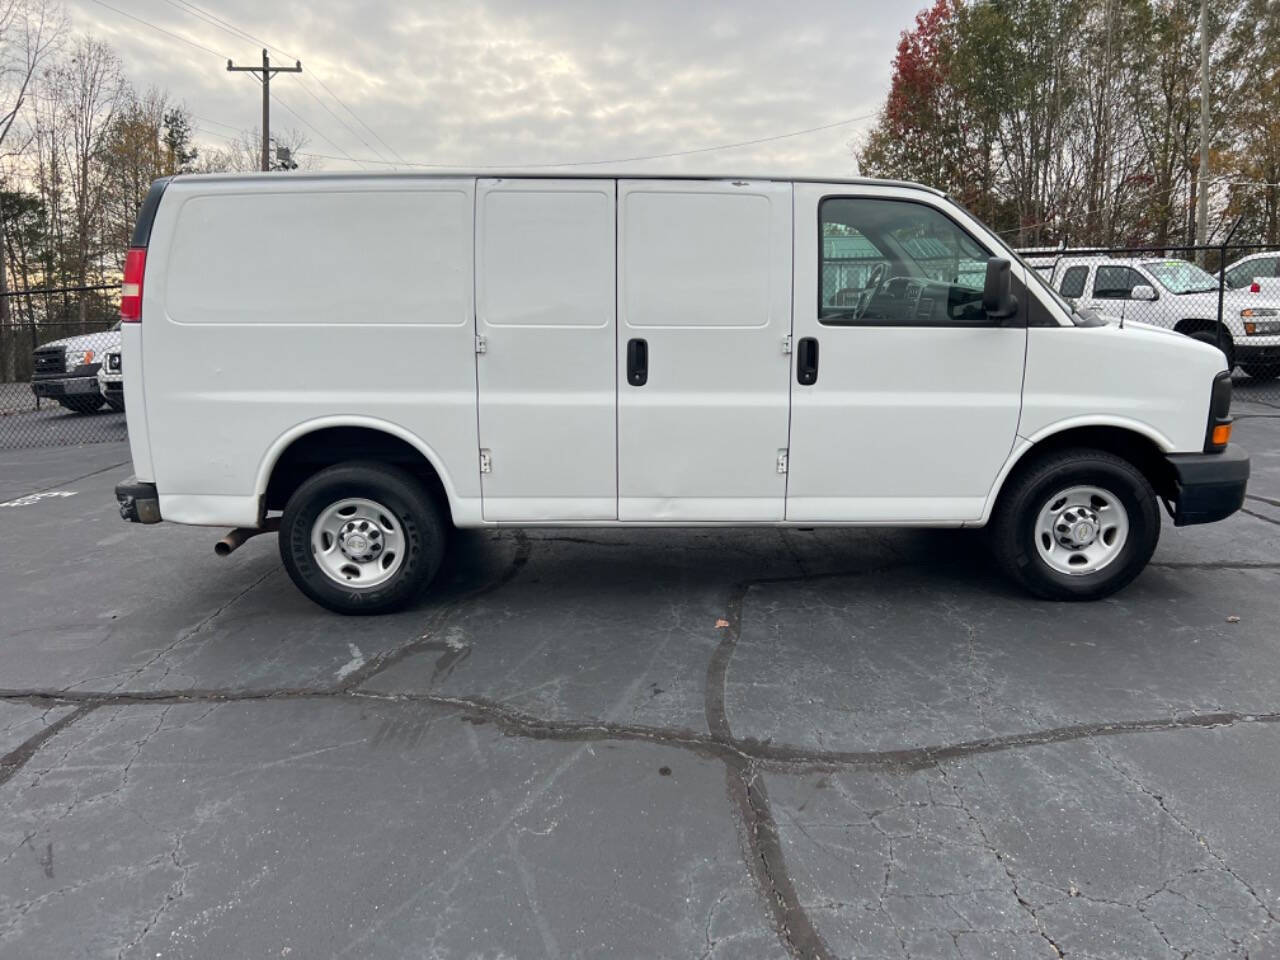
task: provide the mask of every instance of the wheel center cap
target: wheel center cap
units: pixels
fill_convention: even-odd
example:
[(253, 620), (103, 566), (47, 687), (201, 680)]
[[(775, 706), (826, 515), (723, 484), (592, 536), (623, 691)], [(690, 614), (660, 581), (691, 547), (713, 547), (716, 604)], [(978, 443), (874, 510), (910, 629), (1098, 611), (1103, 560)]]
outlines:
[(345, 543), (345, 548), (348, 553), (363, 554), (367, 552), (369, 546), (368, 539), (363, 535), (356, 533), (352, 533), (347, 536)]
[(1100, 530), (1100, 524), (1096, 515), (1092, 511), (1079, 507), (1071, 507), (1061, 513), (1055, 525), (1057, 532), (1057, 539), (1065, 547), (1075, 550), (1089, 546), (1097, 540)]

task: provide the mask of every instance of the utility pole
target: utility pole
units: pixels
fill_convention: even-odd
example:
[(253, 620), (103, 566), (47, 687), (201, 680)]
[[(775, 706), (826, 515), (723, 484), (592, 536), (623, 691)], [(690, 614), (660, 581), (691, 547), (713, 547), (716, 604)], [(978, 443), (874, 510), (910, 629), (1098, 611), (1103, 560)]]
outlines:
[[(1203, 246), (1207, 241), (1209, 144), (1209, 65), (1208, 0), (1201, 0), (1200, 25), (1201, 69), (1200, 88), (1200, 149), (1196, 225), (1196, 245)], [(1205, 252), (1197, 251), (1197, 262), (1203, 267), (1205, 260)]]
[(296, 61), (294, 67), (271, 67), (268, 51), (264, 48), (262, 52), (262, 63), (261, 67), (235, 66), (230, 59), (227, 63), (227, 71), (232, 72), (248, 72), (259, 74), (262, 90), (261, 168), (265, 173), (271, 169), (270, 158), (270, 126), (269, 115), (270, 93), (270, 79), (274, 74), (283, 72), (302, 73), (301, 61)]

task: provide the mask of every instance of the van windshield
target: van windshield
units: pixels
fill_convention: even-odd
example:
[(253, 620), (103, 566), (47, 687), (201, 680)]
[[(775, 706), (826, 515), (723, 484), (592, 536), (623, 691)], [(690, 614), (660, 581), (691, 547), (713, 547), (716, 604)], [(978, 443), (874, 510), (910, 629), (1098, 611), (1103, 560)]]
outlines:
[(1144, 263), (1146, 270), (1163, 286), (1170, 292), (1177, 295), (1218, 291), (1218, 283), (1215, 278), (1196, 265), (1182, 260), (1170, 260)]

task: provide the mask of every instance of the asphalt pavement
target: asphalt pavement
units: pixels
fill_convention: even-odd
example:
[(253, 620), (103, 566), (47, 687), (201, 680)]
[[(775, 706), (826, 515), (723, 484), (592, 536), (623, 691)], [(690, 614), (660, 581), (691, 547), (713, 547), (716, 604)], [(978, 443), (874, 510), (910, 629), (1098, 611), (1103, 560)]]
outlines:
[(437, 589), (408, 611), (380, 618), (343, 619), (305, 601), (280, 568), (274, 536), (256, 538), (225, 560), (213, 556), (217, 530), (124, 524), (111, 490), (130, 470), (122, 442), (0, 452), (0, 957), (964, 957), (1280, 957), (1280, 416), (1258, 404), (1244, 407), (1236, 437), (1252, 451), (1255, 474), (1246, 511), (1216, 526), (1165, 530), (1154, 564), (1125, 592), (1097, 604), (1038, 603), (1002, 581), (984, 554), (981, 532), (908, 530), (612, 530), (459, 532)]

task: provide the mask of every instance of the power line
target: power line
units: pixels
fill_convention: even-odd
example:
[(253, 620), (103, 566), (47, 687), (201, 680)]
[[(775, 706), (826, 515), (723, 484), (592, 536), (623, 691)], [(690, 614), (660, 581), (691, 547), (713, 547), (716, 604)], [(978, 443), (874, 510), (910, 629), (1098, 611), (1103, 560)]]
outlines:
[(100, 6), (179, 41), (223, 59), (227, 59), (224, 55), (213, 49), (186, 37), (163, 28), (144, 19), (117, 8), (101, 0), (91, 0)]
[[(101, 0), (93, 0), (93, 2), (115, 13), (158, 32), (159, 33), (215, 56), (222, 60), (230, 60), (224, 54), (212, 48), (161, 27), (145, 19), (129, 13)], [(344, 157), (331, 158), (338, 160), (345, 159), (350, 162), (360, 164), (364, 162), (354, 157), (342, 147), (326, 136), (307, 120), (275, 94), (271, 94), (271, 99), (288, 112), (336, 150), (344, 154)], [(263, 144), (268, 144), (268, 134), (264, 129)]]
[[(258, 37), (188, 0), (164, 0), (169, 4), (179, 10), (194, 16), (237, 38), (245, 38), (274, 50), (290, 59), (298, 60), (299, 58), (285, 50)], [(329, 88), (313, 70), (312, 75), (324, 90), (380, 143), (403, 163), (403, 157), (386, 143), (372, 128)], [(313, 92), (300, 78), (303, 89), (330, 115), (369, 150), (377, 155), (385, 163), (385, 156), (353, 129)]]

